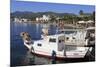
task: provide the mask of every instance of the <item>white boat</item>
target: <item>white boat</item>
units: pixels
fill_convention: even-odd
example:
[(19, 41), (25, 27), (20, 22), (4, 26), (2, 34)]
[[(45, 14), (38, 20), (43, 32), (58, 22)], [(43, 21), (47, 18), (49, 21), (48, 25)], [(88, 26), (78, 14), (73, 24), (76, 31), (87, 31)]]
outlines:
[[(90, 51), (91, 53), (92, 47), (86, 47), (88, 44), (87, 40), (85, 39), (87, 32), (87, 30), (77, 30), (75, 33), (67, 34), (64, 33), (52, 35), (46, 35), (48, 36), (44, 35), (42, 36), (42, 40), (32, 41), (34, 40), (29, 41), (25, 39), (24, 40), (24, 44), (31, 52), (35, 54), (44, 56), (48, 57), (57, 56), (55, 57), (63, 59), (68, 58), (84, 58), (88, 51)], [(70, 30), (65, 30), (68, 31)]]

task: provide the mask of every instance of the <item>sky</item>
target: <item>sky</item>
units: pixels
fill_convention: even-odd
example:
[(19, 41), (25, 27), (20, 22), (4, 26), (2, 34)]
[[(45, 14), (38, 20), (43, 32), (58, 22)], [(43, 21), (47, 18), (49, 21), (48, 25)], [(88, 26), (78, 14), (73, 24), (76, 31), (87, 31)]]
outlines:
[(67, 4), (62, 4), (54, 3), (50, 3), (36, 2), (30, 2), (18, 1), (12, 0), (11, 3), (11, 12), (20, 11), (26, 11), (39, 12), (45, 12), (50, 11), (60, 13), (70, 13), (79, 14), (79, 11), (82, 10), (86, 13), (93, 13), (91, 12), (95, 11), (95, 6), (91, 5), (81, 5)]

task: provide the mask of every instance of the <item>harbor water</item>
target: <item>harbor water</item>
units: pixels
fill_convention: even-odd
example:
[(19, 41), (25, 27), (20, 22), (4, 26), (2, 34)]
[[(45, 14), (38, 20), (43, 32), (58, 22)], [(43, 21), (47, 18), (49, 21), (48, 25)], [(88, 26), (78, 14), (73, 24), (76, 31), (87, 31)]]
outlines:
[[(52, 64), (51, 60), (52, 61), (53, 60), (44, 57), (36, 56), (29, 52), (26, 47), (25, 47), (21, 38), (20, 35), (21, 32), (27, 32), (32, 36), (30, 37), (34, 40), (38, 40), (42, 38), (41, 37), (42, 31), (41, 30), (43, 26), (43, 24), (40, 24), (36, 23), (38, 24), (33, 23), (35, 24), (31, 23), (23, 23), (11, 22), (10, 27), (10, 50), (11, 48), (10, 52), (11, 56), (10, 54), (10, 59), (11, 61), (10, 62), (11, 66), (17, 66), (32, 65), (39, 65), (48, 64)], [(57, 33), (57, 29), (58, 29), (56, 25), (50, 25), (49, 28), (49, 35), (56, 34)], [(59, 60), (61, 61), (56, 61), (56, 63), (68, 63), (74, 61), (72, 60), (67, 61), (65, 60)], [(84, 60), (80, 59), (79, 62)], [(88, 61), (90, 60), (86, 60), (84, 61)]]

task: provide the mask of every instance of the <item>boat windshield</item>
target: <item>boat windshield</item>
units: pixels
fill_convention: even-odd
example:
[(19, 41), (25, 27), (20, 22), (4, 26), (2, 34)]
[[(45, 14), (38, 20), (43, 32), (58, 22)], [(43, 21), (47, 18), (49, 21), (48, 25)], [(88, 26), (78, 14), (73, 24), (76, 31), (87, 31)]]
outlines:
[(92, 30), (87, 30), (88, 34), (90, 32), (91, 33), (95, 33), (95, 30), (91, 29)]
[(51, 38), (50, 37), (49, 42), (56, 42), (56, 39), (55, 38)]
[(70, 34), (77, 33), (77, 31), (65, 31), (65, 34)]

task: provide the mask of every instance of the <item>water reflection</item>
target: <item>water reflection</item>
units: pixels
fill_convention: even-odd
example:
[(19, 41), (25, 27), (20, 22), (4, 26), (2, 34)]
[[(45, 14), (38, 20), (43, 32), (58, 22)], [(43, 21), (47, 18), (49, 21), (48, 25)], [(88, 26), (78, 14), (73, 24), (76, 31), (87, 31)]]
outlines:
[(38, 56), (37, 56), (33, 54), (29, 51), (28, 50), (24, 58), (24, 60), (23, 58), (21, 64), (24, 65), (37, 65), (50, 64), (52, 63), (50, 59)]
[(23, 27), (24, 25), (26, 28), (27, 24), (28, 23), (23, 23)]
[(21, 63), (21, 64), (26, 65), (34, 65), (34, 60), (35, 56), (33, 55), (31, 55), (33, 54), (29, 51), (28, 50), (24, 58)]

